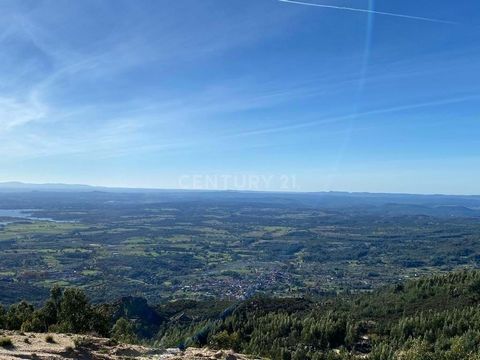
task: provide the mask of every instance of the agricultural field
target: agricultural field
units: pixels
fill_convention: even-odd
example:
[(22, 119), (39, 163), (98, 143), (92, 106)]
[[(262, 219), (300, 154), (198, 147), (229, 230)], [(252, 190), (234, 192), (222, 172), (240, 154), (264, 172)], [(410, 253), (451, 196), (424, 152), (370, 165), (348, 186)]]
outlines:
[(139, 295), (157, 303), (161, 300), (181, 298), (208, 298), (243, 299), (260, 292), (283, 296), (328, 294), (349, 291), (367, 291), (382, 285), (434, 272), (443, 272), (462, 267), (476, 267), (480, 261), (480, 223), (476, 198), (430, 198), (390, 197), (380, 198), (340, 196), (223, 193), (155, 192), (151, 193), (89, 192), (27, 193), (0, 193), (0, 286), (0, 303), (11, 303), (24, 298), (34, 302), (41, 302), (54, 284), (83, 287), (93, 300), (102, 301), (128, 295)]

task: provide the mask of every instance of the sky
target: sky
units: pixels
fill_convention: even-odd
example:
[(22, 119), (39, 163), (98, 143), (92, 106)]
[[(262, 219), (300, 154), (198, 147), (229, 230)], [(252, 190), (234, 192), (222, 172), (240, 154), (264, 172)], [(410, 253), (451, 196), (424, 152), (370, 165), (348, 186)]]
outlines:
[(480, 194), (480, 2), (476, 0), (320, 0), (290, 1), (268, 0), (96, 0), (15, 1), (1, 0), (0, 5), (0, 182), (69, 183), (129, 187), (233, 189), (284, 191), (354, 191), (463, 194)]

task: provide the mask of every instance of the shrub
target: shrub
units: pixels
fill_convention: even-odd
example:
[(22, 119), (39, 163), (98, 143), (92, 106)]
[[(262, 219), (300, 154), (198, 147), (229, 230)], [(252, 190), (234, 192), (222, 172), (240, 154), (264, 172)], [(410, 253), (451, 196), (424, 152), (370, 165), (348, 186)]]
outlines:
[(239, 335), (237, 332), (230, 334), (226, 331), (222, 331), (210, 337), (210, 345), (214, 347), (214, 348), (223, 349), (233, 349), (237, 350), (240, 342)]
[(73, 341), (75, 348), (82, 348), (89, 347), (93, 345), (93, 341), (90, 339), (84, 336), (78, 336), (74, 338)]
[(112, 339), (119, 342), (126, 343), (135, 344), (133, 343), (139, 342), (135, 333), (135, 327), (131, 322), (126, 319), (122, 317), (118, 319), (112, 329)]
[(2, 336), (4, 337), (0, 337), (0, 347), (12, 347), (13, 345), (12, 340), (8, 337)]
[(45, 341), (48, 343), (55, 343), (55, 341), (52, 335), (48, 335), (45, 337)]
[(117, 341), (114, 339), (108, 339), (106, 343), (104, 344), (107, 346), (116, 346), (118, 345), (118, 341)]

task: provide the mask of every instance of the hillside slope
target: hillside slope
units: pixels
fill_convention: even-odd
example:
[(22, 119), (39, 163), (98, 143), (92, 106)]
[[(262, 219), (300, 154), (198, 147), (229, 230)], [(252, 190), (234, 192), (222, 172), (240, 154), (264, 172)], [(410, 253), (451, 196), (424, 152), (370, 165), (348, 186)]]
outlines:
[[(191, 349), (184, 352), (158, 350), (171, 348), (182, 349), (189, 348), (234, 349), (237, 353), (251, 354), (277, 360), (347, 360), (368, 358), (374, 360), (435, 360), (480, 359), (480, 270), (464, 270), (443, 275), (437, 275), (396, 284), (369, 293), (308, 298), (275, 298), (259, 295), (228, 306), (224, 302), (213, 299), (207, 302), (187, 300), (151, 305), (141, 298), (126, 298), (111, 304), (91, 304), (81, 289), (53, 287), (49, 298), (41, 308), (36, 308), (24, 301), (6, 308), (0, 307), (0, 328), (10, 329), (0, 336), (0, 359), (34, 359), (31, 353), (38, 353), (39, 358), (120, 359), (126, 355), (130, 358), (187, 359), (244, 359), (244, 356), (206, 350)], [(99, 334), (110, 339), (79, 335), (58, 335), (55, 333)], [(148, 344), (152, 347), (118, 344)], [(52, 337), (47, 341), (48, 331)]]

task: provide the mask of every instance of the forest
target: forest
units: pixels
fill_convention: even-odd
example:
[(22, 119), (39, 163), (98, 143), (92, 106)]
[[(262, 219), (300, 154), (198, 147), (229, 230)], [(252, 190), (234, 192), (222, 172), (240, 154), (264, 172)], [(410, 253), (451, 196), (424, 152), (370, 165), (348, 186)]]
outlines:
[(376, 360), (479, 359), (480, 352), (480, 270), (463, 270), (408, 281), (386, 286), (371, 293), (329, 296), (314, 299), (302, 297), (283, 298), (260, 295), (239, 302), (179, 300), (149, 305), (144, 298), (127, 297), (112, 303), (92, 304), (81, 289), (54, 287), (43, 306), (36, 307), (24, 301), (0, 309), (0, 325), (3, 329), (42, 332), (64, 332), (80, 334), (94, 334), (111, 337), (112, 341), (131, 343), (141, 343), (162, 347), (208, 346), (213, 348), (232, 349), (240, 352), (284, 360), (353, 359), (367, 358)]

